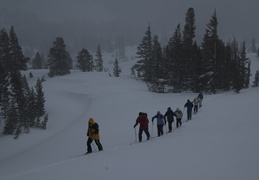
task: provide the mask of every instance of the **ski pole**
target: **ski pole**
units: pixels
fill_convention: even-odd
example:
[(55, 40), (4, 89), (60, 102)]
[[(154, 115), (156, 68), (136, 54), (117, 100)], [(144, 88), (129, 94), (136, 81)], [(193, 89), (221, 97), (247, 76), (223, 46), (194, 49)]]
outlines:
[(137, 137), (136, 128), (134, 126), (135, 136), (135, 142), (137, 142)]
[(151, 135), (151, 139), (153, 139), (153, 125), (154, 123), (152, 121), (152, 128)]

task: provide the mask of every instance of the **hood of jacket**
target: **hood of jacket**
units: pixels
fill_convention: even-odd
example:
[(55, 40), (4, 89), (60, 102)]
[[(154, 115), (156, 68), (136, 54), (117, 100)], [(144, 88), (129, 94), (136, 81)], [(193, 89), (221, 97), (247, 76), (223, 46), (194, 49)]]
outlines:
[(94, 119), (93, 118), (89, 118), (89, 119), (88, 123), (92, 125), (95, 124)]

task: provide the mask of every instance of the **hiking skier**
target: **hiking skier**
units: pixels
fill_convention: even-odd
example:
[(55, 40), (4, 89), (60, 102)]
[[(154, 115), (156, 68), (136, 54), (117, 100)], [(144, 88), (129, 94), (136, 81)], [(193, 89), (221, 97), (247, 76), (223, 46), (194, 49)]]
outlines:
[(183, 114), (182, 112), (178, 107), (175, 112), (176, 116), (176, 128), (181, 127), (182, 123), (181, 121)]
[(192, 102), (188, 99), (185, 105), (183, 106), (187, 108), (187, 120), (191, 120), (192, 118), (192, 110), (193, 106)]
[(163, 135), (163, 127), (166, 123), (166, 119), (165, 118), (161, 113), (159, 110), (156, 115), (153, 117), (152, 118), (152, 124), (155, 118), (157, 119), (157, 130), (158, 136), (159, 136)]
[(87, 154), (92, 153), (92, 149), (91, 144), (94, 140), (97, 146), (99, 151), (102, 151), (103, 149), (103, 148), (100, 142), (99, 129), (99, 125), (96, 123), (95, 123), (93, 118), (89, 118), (88, 125), (88, 129), (87, 134), (88, 138), (87, 143), (87, 152), (84, 154)]
[(198, 95), (199, 100), (200, 98), (199, 107), (202, 107), (203, 94), (200, 92)]
[(176, 116), (176, 114), (172, 111), (170, 107), (168, 107), (166, 113), (165, 112), (164, 117), (166, 117), (167, 118), (168, 126), (169, 131), (167, 132), (171, 132), (172, 130), (172, 124), (174, 121), (174, 116)]
[(200, 101), (199, 97), (195, 97), (192, 103), (193, 103), (194, 107), (194, 114), (197, 114), (198, 112), (198, 108)]
[(143, 141), (142, 140), (142, 135), (143, 131), (144, 131), (147, 137), (147, 140), (151, 139), (150, 138), (150, 134), (148, 128), (149, 121), (147, 117), (147, 113), (139, 112), (139, 115), (137, 119), (136, 120), (136, 124), (135, 122), (134, 128), (139, 124), (140, 124), (138, 136), (139, 138), (139, 142)]

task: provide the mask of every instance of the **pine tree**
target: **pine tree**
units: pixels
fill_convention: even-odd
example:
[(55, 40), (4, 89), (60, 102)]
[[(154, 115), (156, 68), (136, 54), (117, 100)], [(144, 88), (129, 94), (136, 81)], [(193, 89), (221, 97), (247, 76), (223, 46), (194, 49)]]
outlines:
[(28, 60), (28, 58), (25, 58), (22, 52), (22, 49), (20, 45), (19, 44), (17, 36), (15, 32), (14, 31), (14, 27), (12, 26), (10, 30), (10, 45), (11, 51), (10, 51), (12, 66), (12, 72), (15, 72), (21, 70), (25, 70), (27, 69), (27, 65), (26, 64)]
[(194, 56), (194, 49), (193, 44), (194, 46), (195, 30), (196, 29), (195, 22), (195, 15), (194, 10), (193, 8), (189, 8), (186, 14), (184, 30), (183, 31), (183, 35), (182, 52), (184, 55), (182, 60), (183, 60), (184, 69), (185, 69), (182, 73), (184, 86), (183, 89), (186, 90), (190, 89), (192, 80), (195, 75), (193, 70), (195, 67), (195, 63), (193, 58)]
[(10, 98), (9, 95), (10, 95), (8, 87), (9, 87), (9, 83), (8, 79), (6, 75), (6, 70), (5, 72), (2, 66), (2, 64), (0, 64), (0, 116), (4, 116), (2, 117), (6, 118), (9, 107), (9, 102), (10, 104), (9, 99)]
[(121, 69), (120, 68), (118, 59), (116, 58), (114, 62), (113, 71), (114, 78), (115, 77), (119, 77), (120, 73), (121, 73)]
[(257, 50), (256, 45), (255, 38), (253, 38), (251, 42), (251, 53), (256, 53), (256, 48)]
[(17, 116), (17, 121), (16, 128), (15, 132), (18, 138), (19, 135), (17, 133), (20, 133), (22, 127), (26, 127), (26, 107), (25, 109), (26, 105), (27, 101), (26, 101), (24, 85), (22, 81), (22, 77), (20, 71), (12, 72), (10, 84), (11, 86), (11, 100), (14, 104), (15, 103), (16, 108), (18, 117)]
[(38, 51), (32, 61), (32, 69), (42, 69), (43, 65), (43, 63), (40, 55)]
[(102, 72), (103, 70), (103, 62), (101, 48), (99, 44), (98, 44), (95, 56), (96, 57), (95, 61), (96, 65), (96, 68), (97, 72)]
[(89, 72), (93, 71), (94, 66), (92, 54), (91, 56), (87, 49), (84, 49), (84, 48), (78, 53), (77, 60), (77, 67), (84, 72), (86, 71)]
[(243, 73), (241, 64), (241, 60), (239, 54), (240, 53), (239, 50), (237, 41), (234, 39), (232, 43), (232, 47), (231, 48), (232, 52), (232, 56), (231, 57), (233, 65), (232, 74), (232, 86), (235, 92), (238, 94), (243, 87), (243, 83), (242, 74)]
[(38, 78), (35, 88), (36, 90), (36, 108), (37, 106), (36, 113), (36, 117), (40, 117), (44, 115), (45, 113), (45, 106), (44, 108), (45, 99), (43, 89), (42, 83), (40, 79)]
[(141, 43), (140, 44), (137, 48), (137, 58), (139, 58), (139, 59), (136, 64), (133, 65), (133, 68), (137, 71), (137, 75), (142, 78), (143, 78), (144, 81), (150, 82), (151, 81), (151, 77), (152, 55), (152, 43), (151, 28), (149, 24)]
[(200, 81), (205, 91), (210, 91), (208, 92), (216, 93), (216, 88), (218, 71), (217, 52), (217, 45), (218, 41), (219, 41), (217, 32), (218, 24), (216, 13), (216, 11), (214, 11), (214, 13), (211, 18), (210, 22), (207, 24), (207, 28), (203, 39), (202, 46), (202, 74), (200, 77)]
[(167, 72), (166, 76), (168, 80), (168, 85), (174, 86), (173, 87), (173, 91), (176, 92), (181, 92), (183, 89), (183, 78), (185, 69), (185, 65), (183, 60), (182, 47), (182, 36), (181, 31), (180, 24), (178, 24), (173, 35), (174, 36), (170, 38), (167, 46), (165, 52), (166, 67), (165, 68), (166, 74)]
[(152, 60), (150, 65), (151, 67), (150, 81), (148, 84), (150, 90), (156, 92), (164, 92), (165, 76), (165, 61), (161, 45), (158, 40), (158, 36), (156, 34), (153, 39), (152, 48)]
[(53, 47), (50, 49), (48, 57), (49, 75), (51, 77), (55, 76), (56, 75), (64, 75), (70, 73), (70, 71), (69, 71), (72, 67), (72, 60), (69, 54), (66, 50), (66, 46), (62, 37), (57, 37), (55, 41), (53, 43)]
[(7, 113), (7, 116), (5, 121), (5, 125), (3, 130), (3, 134), (7, 135), (11, 135), (14, 134), (15, 131), (18, 126), (18, 116), (16, 104), (14, 100), (12, 100), (10, 104), (10, 109)]
[(41, 126), (42, 129), (46, 129), (48, 120), (48, 114), (47, 113), (44, 117), (44, 121), (43, 119)]
[(0, 60), (1, 70), (2, 70), (6, 72), (2, 74), (5, 76), (6, 76), (11, 72), (13, 67), (11, 59), (11, 50), (10, 46), (8, 33), (7, 33), (5, 29), (1, 29), (0, 34)]
[(255, 75), (253, 83), (253, 87), (259, 87), (259, 70), (257, 70), (255, 74)]
[(240, 52), (240, 67), (241, 81), (242, 85), (243, 83), (243, 88), (248, 88), (250, 80), (250, 67), (249, 58), (246, 57), (246, 44), (244, 41), (241, 45)]

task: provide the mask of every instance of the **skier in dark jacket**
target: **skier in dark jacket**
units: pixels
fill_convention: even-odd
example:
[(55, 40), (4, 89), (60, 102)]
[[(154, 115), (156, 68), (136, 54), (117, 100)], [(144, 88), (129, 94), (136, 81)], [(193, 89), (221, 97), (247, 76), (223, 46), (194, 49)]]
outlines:
[(160, 112), (159, 110), (157, 113), (158, 114), (153, 117), (152, 118), (152, 124), (155, 118), (157, 119), (157, 130), (158, 136), (163, 135), (163, 127), (166, 123), (166, 119), (165, 118)]
[(174, 121), (174, 116), (176, 116), (176, 114), (172, 111), (170, 107), (169, 108), (168, 106), (167, 111), (164, 116), (165, 117), (167, 118), (168, 123), (168, 127), (169, 131), (167, 132), (171, 132), (172, 130), (172, 124)]
[(188, 108), (187, 109), (187, 120), (191, 120), (192, 118), (192, 110), (193, 106), (192, 102), (188, 99), (184, 107)]
[(89, 118), (88, 125), (88, 129), (87, 134), (88, 138), (87, 143), (87, 152), (84, 154), (87, 154), (92, 153), (92, 149), (91, 144), (94, 140), (96, 144), (100, 152), (101, 150), (102, 152), (103, 148), (100, 142), (99, 129), (99, 125), (96, 123), (95, 123), (93, 118)]
[(200, 98), (199, 107), (202, 107), (203, 94), (200, 92), (198, 95), (199, 100)]
[(151, 139), (150, 138), (150, 134), (148, 128), (149, 121), (147, 117), (147, 114), (142, 112), (140, 112), (138, 118), (136, 120), (136, 124), (135, 122), (134, 128), (139, 124), (140, 124), (139, 131), (139, 142), (143, 141), (142, 140), (142, 135), (143, 131), (144, 131), (147, 137), (147, 140)]

